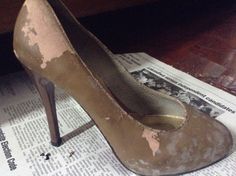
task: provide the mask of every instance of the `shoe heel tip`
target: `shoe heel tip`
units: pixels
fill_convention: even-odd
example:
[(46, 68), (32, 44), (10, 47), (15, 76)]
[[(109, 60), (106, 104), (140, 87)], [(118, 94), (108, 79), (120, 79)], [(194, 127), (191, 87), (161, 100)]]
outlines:
[(57, 141), (51, 141), (51, 144), (56, 147), (58, 147), (62, 144), (62, 140), (60, 139)]

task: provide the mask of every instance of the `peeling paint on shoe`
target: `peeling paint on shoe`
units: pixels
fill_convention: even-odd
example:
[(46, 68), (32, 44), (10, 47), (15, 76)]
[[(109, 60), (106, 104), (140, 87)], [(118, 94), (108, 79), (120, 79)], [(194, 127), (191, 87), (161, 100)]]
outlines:
[[(60, 24), (57, 19), (62, 17), (56, 17), (57, 12), (65, 13), (61, 11), (63, 7), (58, 0), (27, 0), (18, 17), (14, 33), (14, 48), (19, 56), (18, 58), (24, 66), (50, 80), (59, 87), (64, 89), (74, 97), (90, 115), (94, 121), (90, 121), (85, 127), (90, 127), (96, 124), (118, 158), (129, 170), (141, 175), (174, 175), (199, 169), (207, 166), (227, 156), (232, 148), (232, 136), (229, 131), (224, 125), (212, 118), (206, 116), (189, 105), (183, 104), (177, 100), (160, 93), (155, 92), (136, 82), (124, 68), (120, 65), (111, 64), (115, 58), (109, 53), (105, 53), (104, 46), (90, 33), (79, 25), (77, 26), (79, 31), (84, 33), (77, 35), (67, 35), (66, 31), (61, 28), (70, 27), (70, 25)], [(97, 63), (93, 62), (95, 57), (93, 51), (103, 63), (101, 67), (97, 67)], [(83, 50), (82, 44), (87, 42), (87, 37), (94, 39), (91, 43), (86, 46), (86, 50)], [(74, 51), (71, 43), (72, 37), (76, 39), (74, 47), (78, 51)], [(50, 6), (49, 2), (53, 5), (59, 5), (61, 8)], [(77, 37), (82, 35), (88, 35), (85, 38)], [(57, 34), (52, 34), (52, 29)], [(45, 43), (48, 48), (44, 48)], [(78, 57), (83, 55), (87, 57)], [(113, 83), (117, 83), (116, 87)]]
[(160, 144), (157, 132), (152, 131), (148, 129), (144, 129), (142, 136), (144, 139), (145, 137), (147, 141), (149, 145), (149, 146), (152, 151), (153, 156), (155, 156), (157, 151), (159, 150)]
[[(27, 20), (24, 25), (22, 29), (24, 36), (28, 38), (28, 42), (30, 46), (38, 45), (40, 52), (42, 56), (41, 60), (42, 60), (41, 68), (44, 69), (46, 68), (48, 61), (49, 63), (52, 59), (60, 57), (64, 52), (69, 51), (72, 53), (74, 53), (71, 48), (66, 41), (66, 39), (64, 35), (62, 35), (62, 30), (61, 32), (60, 28), (56, 28), (50, 27), (56, 24), (55, 20), (56, 21), (50, 12), (48, 8), (45, 8), (45, 2), (37, 0), (28, 0), (27, 2), (26, 0), (24, 6), (26, 7), (28, 12), (27, 16)], [(49, 40), (45, 40), (46, 37)]]

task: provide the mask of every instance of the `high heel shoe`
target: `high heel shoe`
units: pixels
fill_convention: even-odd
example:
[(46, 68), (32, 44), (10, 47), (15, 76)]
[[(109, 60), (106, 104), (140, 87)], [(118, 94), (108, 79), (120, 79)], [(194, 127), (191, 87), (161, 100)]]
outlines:
[[(23, 65), (33, 72), (51, 81), (55, 84), (64, 89), (74, 97), (93, 119), (119, 159), (127, 168), (139, 174), (146, 175), (166, 175), (190, 172), (209, 165), (223, 158), (229, 154), (232, 146), (232, 138), (230, 133), (224, 125), (214, 119), (208, 117), (187, 105), (184, 105), (175, 99), (149, 89), (137, 83), (127, 72), (124, 68), (113, 61), (111, 52), (97, 39), (76, 21), (76, 20), (61, 2), (56, 0), (26, 0), (20, 12), (15, 26), (14, 37), (14, 49), (17, 57)], [(51, 130), (58, 135), (52, 135), (54, 142), (58, 143), (59, 135), (58, 130)], [(56, 124), (57, 120), (52, 120), (50, 123)], [(49, 128), (58, 128), (55, 124)]]

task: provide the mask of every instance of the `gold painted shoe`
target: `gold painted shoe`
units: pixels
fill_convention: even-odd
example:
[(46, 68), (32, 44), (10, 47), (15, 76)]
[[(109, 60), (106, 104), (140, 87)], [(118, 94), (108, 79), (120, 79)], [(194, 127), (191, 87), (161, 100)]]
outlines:
[[(112, 54), (108, 50), (98, 39), (81, 26), (61, 2), (56, 0), (26, 0), (20, 12), (15, 26), (14, 37), (14, 49), (17, 56), (21, 63), (30, 70), (42, 77), (46, 78), (65, 90), (72, 95), (89, 114), (105, 137), (116, 155), (123, 164), (129, 169), (136, 173), (144, 175), (167, 175), (190, 172), (209, 165), (223, 158), (229, 154), (232, 146), (232, 138), (230, 133), (226, 127), (214, 119), (208, 117), (189, 106), (183, 104), (175, 99), (156, 92), (145, 87), (136, 82), (123, 67), (115, 63), (112, 58)], [(58, 130), (54, 130), (54, 137), (59, 140)], [(49, 125), (58, 123), (55, 121), (49, 121)], [(51, 129), (56, 126), (50, 126)]]

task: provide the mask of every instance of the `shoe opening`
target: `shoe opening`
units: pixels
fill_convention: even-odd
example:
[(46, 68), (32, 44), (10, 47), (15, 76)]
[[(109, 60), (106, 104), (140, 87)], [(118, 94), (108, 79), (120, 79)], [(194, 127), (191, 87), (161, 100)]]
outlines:
[[(110, 94), (123, 109), (130, 114), (137, 114), (137, 116), (132, 116), (137, 120), (144, 125), (154, 129), (169, 130), (180, 128), (183, 124), (186, 118), (186, 110), (182, 103), (181, 103), (175, 99), (149, 89), (140, 84), (120, 65), (115, 62), (111, 55), (107, 53), (104, 45), (100, 42), (81, 25), (76, 20), (67, 10), (60, 1), (49, 0), (49, 2), (57, 16), (66, 34), (77, 53), (81, 57), (82, 61), (98, 80), (102, 80), (106, 90), (109, 90)], [(147, 114), (155, 114), (153, 115), (145, 115)]]

